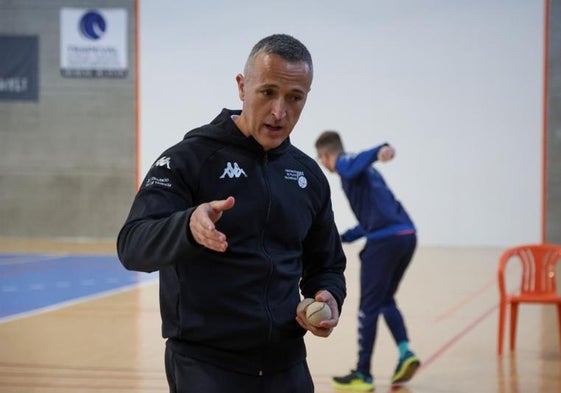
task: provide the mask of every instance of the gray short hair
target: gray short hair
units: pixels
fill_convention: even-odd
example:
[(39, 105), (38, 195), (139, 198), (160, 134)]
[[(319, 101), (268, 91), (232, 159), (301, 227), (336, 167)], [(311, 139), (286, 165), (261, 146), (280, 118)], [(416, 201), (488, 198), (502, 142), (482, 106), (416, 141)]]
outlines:
[(245, 67), (245, 73), (249, 72), (247, 67), (251, 66), (256, 56), (260, 53), (274, 54), (290, 62), (298, 62), (303, 61), (309, 66), (310, 72), (313, 76), (313, 64), (311, 55), (305, 45), (295, 38), (286, 34), (274, 34), (262, 39), (254, 45), (248, 57)]

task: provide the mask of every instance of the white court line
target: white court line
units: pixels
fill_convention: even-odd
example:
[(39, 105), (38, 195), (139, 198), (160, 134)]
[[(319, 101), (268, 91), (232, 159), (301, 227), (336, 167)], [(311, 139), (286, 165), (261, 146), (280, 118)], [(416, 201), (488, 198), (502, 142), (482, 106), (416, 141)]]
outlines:
[(86, 296), (79, 297), (74, 299), (58, 303), (21, 313), (11, 315), (4, 317), (0, 317), (0, 323), (4, 323), (19, 319), (44, 313), (57, 310), (66, 307), (115, 294), (150, 285), (157, 283), (157, 276), (156, 278), (128, 285)]
[(51, 260), (56, 259), (60, 259), (68, 257), (72, 255), (66, 254), (53, 255), (39, 254), (34, 255), (22, 254), (24, 255), (28, 255), (24, 258), (16, 256), (7, 260), (0, 261), (0, 266), (6, 266), (23, 264), (39, 262)]

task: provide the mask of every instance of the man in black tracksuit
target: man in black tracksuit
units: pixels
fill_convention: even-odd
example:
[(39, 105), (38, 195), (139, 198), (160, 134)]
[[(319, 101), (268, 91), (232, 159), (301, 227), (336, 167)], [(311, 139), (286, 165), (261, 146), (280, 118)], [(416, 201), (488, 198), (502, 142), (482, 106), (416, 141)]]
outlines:
[[(336, 325), (346, 291), (344, 275), (345, 259), (333, 215), (327, 179), (315, 161), (290, 144), (289, 136), (304, 106), (312, 82), (313, 68), (309, 52), (298, 40), (286, 35), (272, 35), (258, 42), (251, 52), (242, 75), (236, 77), (243, 106), (241, 111), (224, 110), (209, 124), (188, 132), (182, 141), (164, 152), (149, 170), (133, 203), (129, 216), (119, 234), (117, 244), (119, 258), (127, 269), (150, 272), (158, 270), (160, 277), (160, 302), (163, 336), (167, 338), (165, 363), (170, 392), (312, 393), (313, 385), (307, 365), (303, 336), (307, 330), (320, 337), (327, 337)], [(300, 295), (326, 302), (334, 315), (317, 327), (308, 324), (303, 314), (295, 315)]]

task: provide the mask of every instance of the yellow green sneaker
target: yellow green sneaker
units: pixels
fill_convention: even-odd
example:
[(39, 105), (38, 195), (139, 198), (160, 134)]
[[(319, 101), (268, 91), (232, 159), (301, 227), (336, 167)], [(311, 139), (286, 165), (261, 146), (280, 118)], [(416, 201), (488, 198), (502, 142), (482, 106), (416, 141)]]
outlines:
[(392, 384), (397, 384), (406, 382), (410, 380), (414, 375), (417, 370), (421, 364), (420, 360), (416, 357), (414, 353), (409, 350), (399, 361), (394, 374), (392, 378)]
[(338, 389), (342, 390), (365, 391), (373, 391), (374, 389), (373, 377), (369, 374), (362, 373), (356, 370), (351, 370), (350, 374), (340, 377), (332, 377), (332, 386)]

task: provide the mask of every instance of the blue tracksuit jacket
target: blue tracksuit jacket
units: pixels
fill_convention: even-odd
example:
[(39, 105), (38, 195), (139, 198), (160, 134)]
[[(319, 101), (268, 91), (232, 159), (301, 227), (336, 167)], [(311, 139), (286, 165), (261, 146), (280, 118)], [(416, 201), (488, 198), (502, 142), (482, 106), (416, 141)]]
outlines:
[(410, 232), (415, 230), (414, 224), (404, 208), (394, 195), (387, 185), (382, 176), (372, 165), (377, 159), (378, 152), (386, 143), (357, 154), (343, 153), (337, 160), (335, 167), (341, 178), (343, 188), (352, 209), (360, 225), (343, 232), (342, 241), (349, 242), (365, 236), (369, 239), (378, 239), (404, 232)]

